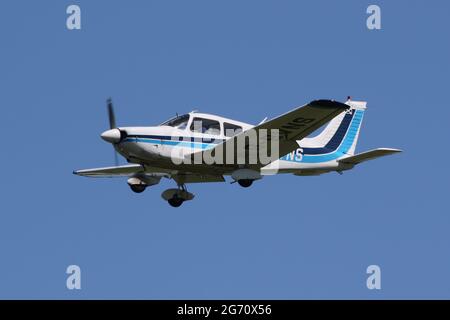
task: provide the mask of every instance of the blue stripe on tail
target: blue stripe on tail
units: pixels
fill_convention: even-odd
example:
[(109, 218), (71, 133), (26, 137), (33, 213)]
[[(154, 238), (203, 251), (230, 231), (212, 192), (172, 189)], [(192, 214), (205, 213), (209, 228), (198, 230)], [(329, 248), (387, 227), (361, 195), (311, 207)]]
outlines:
[(353, 110), (351, 112), (345, 115), (335, 134), (325, 147), (319, 148), (303, 148), (302, 157), (297, 159), (289, 154), (282, 157), (280, 160), (308, 163), (319, 163), (338, 159), (347, 153), (351, 147), (355, 139), (363, 117), (364, 111), (362, 110)]

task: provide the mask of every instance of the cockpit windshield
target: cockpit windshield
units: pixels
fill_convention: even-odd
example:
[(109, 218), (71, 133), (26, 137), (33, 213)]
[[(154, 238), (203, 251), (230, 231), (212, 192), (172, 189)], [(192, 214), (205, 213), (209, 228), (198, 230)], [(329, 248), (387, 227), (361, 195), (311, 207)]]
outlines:
[(181, 130), (185, 129), (188, 123), (189, 119), (189, 114), (185, 114), (185, 115), (178, 116), (167, 121), (161, 124), (160, 126), (170, 126)]

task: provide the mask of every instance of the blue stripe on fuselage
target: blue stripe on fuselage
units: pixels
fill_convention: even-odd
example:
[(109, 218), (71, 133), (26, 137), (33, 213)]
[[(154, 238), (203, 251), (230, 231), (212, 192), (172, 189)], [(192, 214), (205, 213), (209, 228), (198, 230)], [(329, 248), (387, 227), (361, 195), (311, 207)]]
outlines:
[(124, 141), (127, 142), (133, 142), (146, 143), (158, 145), (165, 145), (172, 146), (189, 148), (193, 148), (205, 150), (213, 147), (218, 144), (216, 143), (202, 143), (185, 141), (169, 140), (165, 140), (155, 139), (136, 137), (132, 137), (134, 138), (128, 138)]

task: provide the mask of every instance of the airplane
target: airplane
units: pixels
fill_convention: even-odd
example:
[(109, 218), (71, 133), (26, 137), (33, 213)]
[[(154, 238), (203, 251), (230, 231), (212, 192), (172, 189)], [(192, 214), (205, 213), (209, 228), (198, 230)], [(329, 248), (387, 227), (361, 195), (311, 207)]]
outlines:
[[(102, 139), (112, 144), (115, 150), (116, 166), (73, 171), (76, 175), (88, 177), (128, 177), (127, 183), (133, 192), (141, 193), (148, 187), (158, 184), (162, 178), (173, 179), (178, 187), (165, 190), (161, 195), (171, 206), (177, 207), (194, 198), (194, 194), (187, 191), (186, 184), (196, 183), (225, 182), (225, 176), (230, 176), (232, 181), (245, 188), (250, 187), (252, 183), (268, 175), (285, 173), (297, 176), (312, 176), (332, 172), (342, 173), (366, 161), (401, 152), (399, 149), (379, 148), (356, 154), (355, 151), (367, 102), (363, 101), (353, 101), (349, 96), (345, 103), (332, 100), (315, 100), (270, 120), (264, 119), (257, 126), (211, 114), (195, 111), (172, 118), (156, 126), (144, 127), (117, 127), (111, 99), (107, 100), (110, 129), (101, 134)], [(264, 129), (275, 133), (273, 137), (277, 137), (277, 157), (265, 164), (262, 160), (242, 162), (237, 161), (238, 154), (233, 154), (240, 139), (253, 130), (260, 136)], [(225, 163), (216, 162), (211, 164), (202, 159), (200, 163), (174, 161), (174, 157), (180, 160), (219, 152), (219, 150), (228, 150), (221, 155), (230, 160)], [(125, 165), (117, 165), (117, 153), (123, 156), (129, 164)], [(249, 150), (256, 150), (245, 141), (244, 148), (245, 157), (249, 157)], [(325, 127), (319, 134), (311, 137), (320, 127)], [(266, 147), (275, 143), (269, 136)], [(261, 148), (264, 143), (258, 140), (256, 148)]]

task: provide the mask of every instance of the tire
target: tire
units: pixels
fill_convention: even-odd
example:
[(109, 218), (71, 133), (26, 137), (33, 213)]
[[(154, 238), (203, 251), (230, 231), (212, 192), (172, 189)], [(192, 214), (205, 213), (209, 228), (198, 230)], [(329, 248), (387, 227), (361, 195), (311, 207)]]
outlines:
[(248, 179), (240, 179), (242, 180), (238, 180), (239, 185), (245, 188), (250, 187), (252, 185), (253, 181), (254, 180)]
[(169, 198), (168, 203), (173, 207), (179, 207), (183, 204), (184, 200), (178, 197), (174, 197), (170, 199)]
[(132, 184), (134, 185), (130, 185), (131, 190), (136, 193), (141, 193), (146, 190), (146, 185), (142, 184)]

